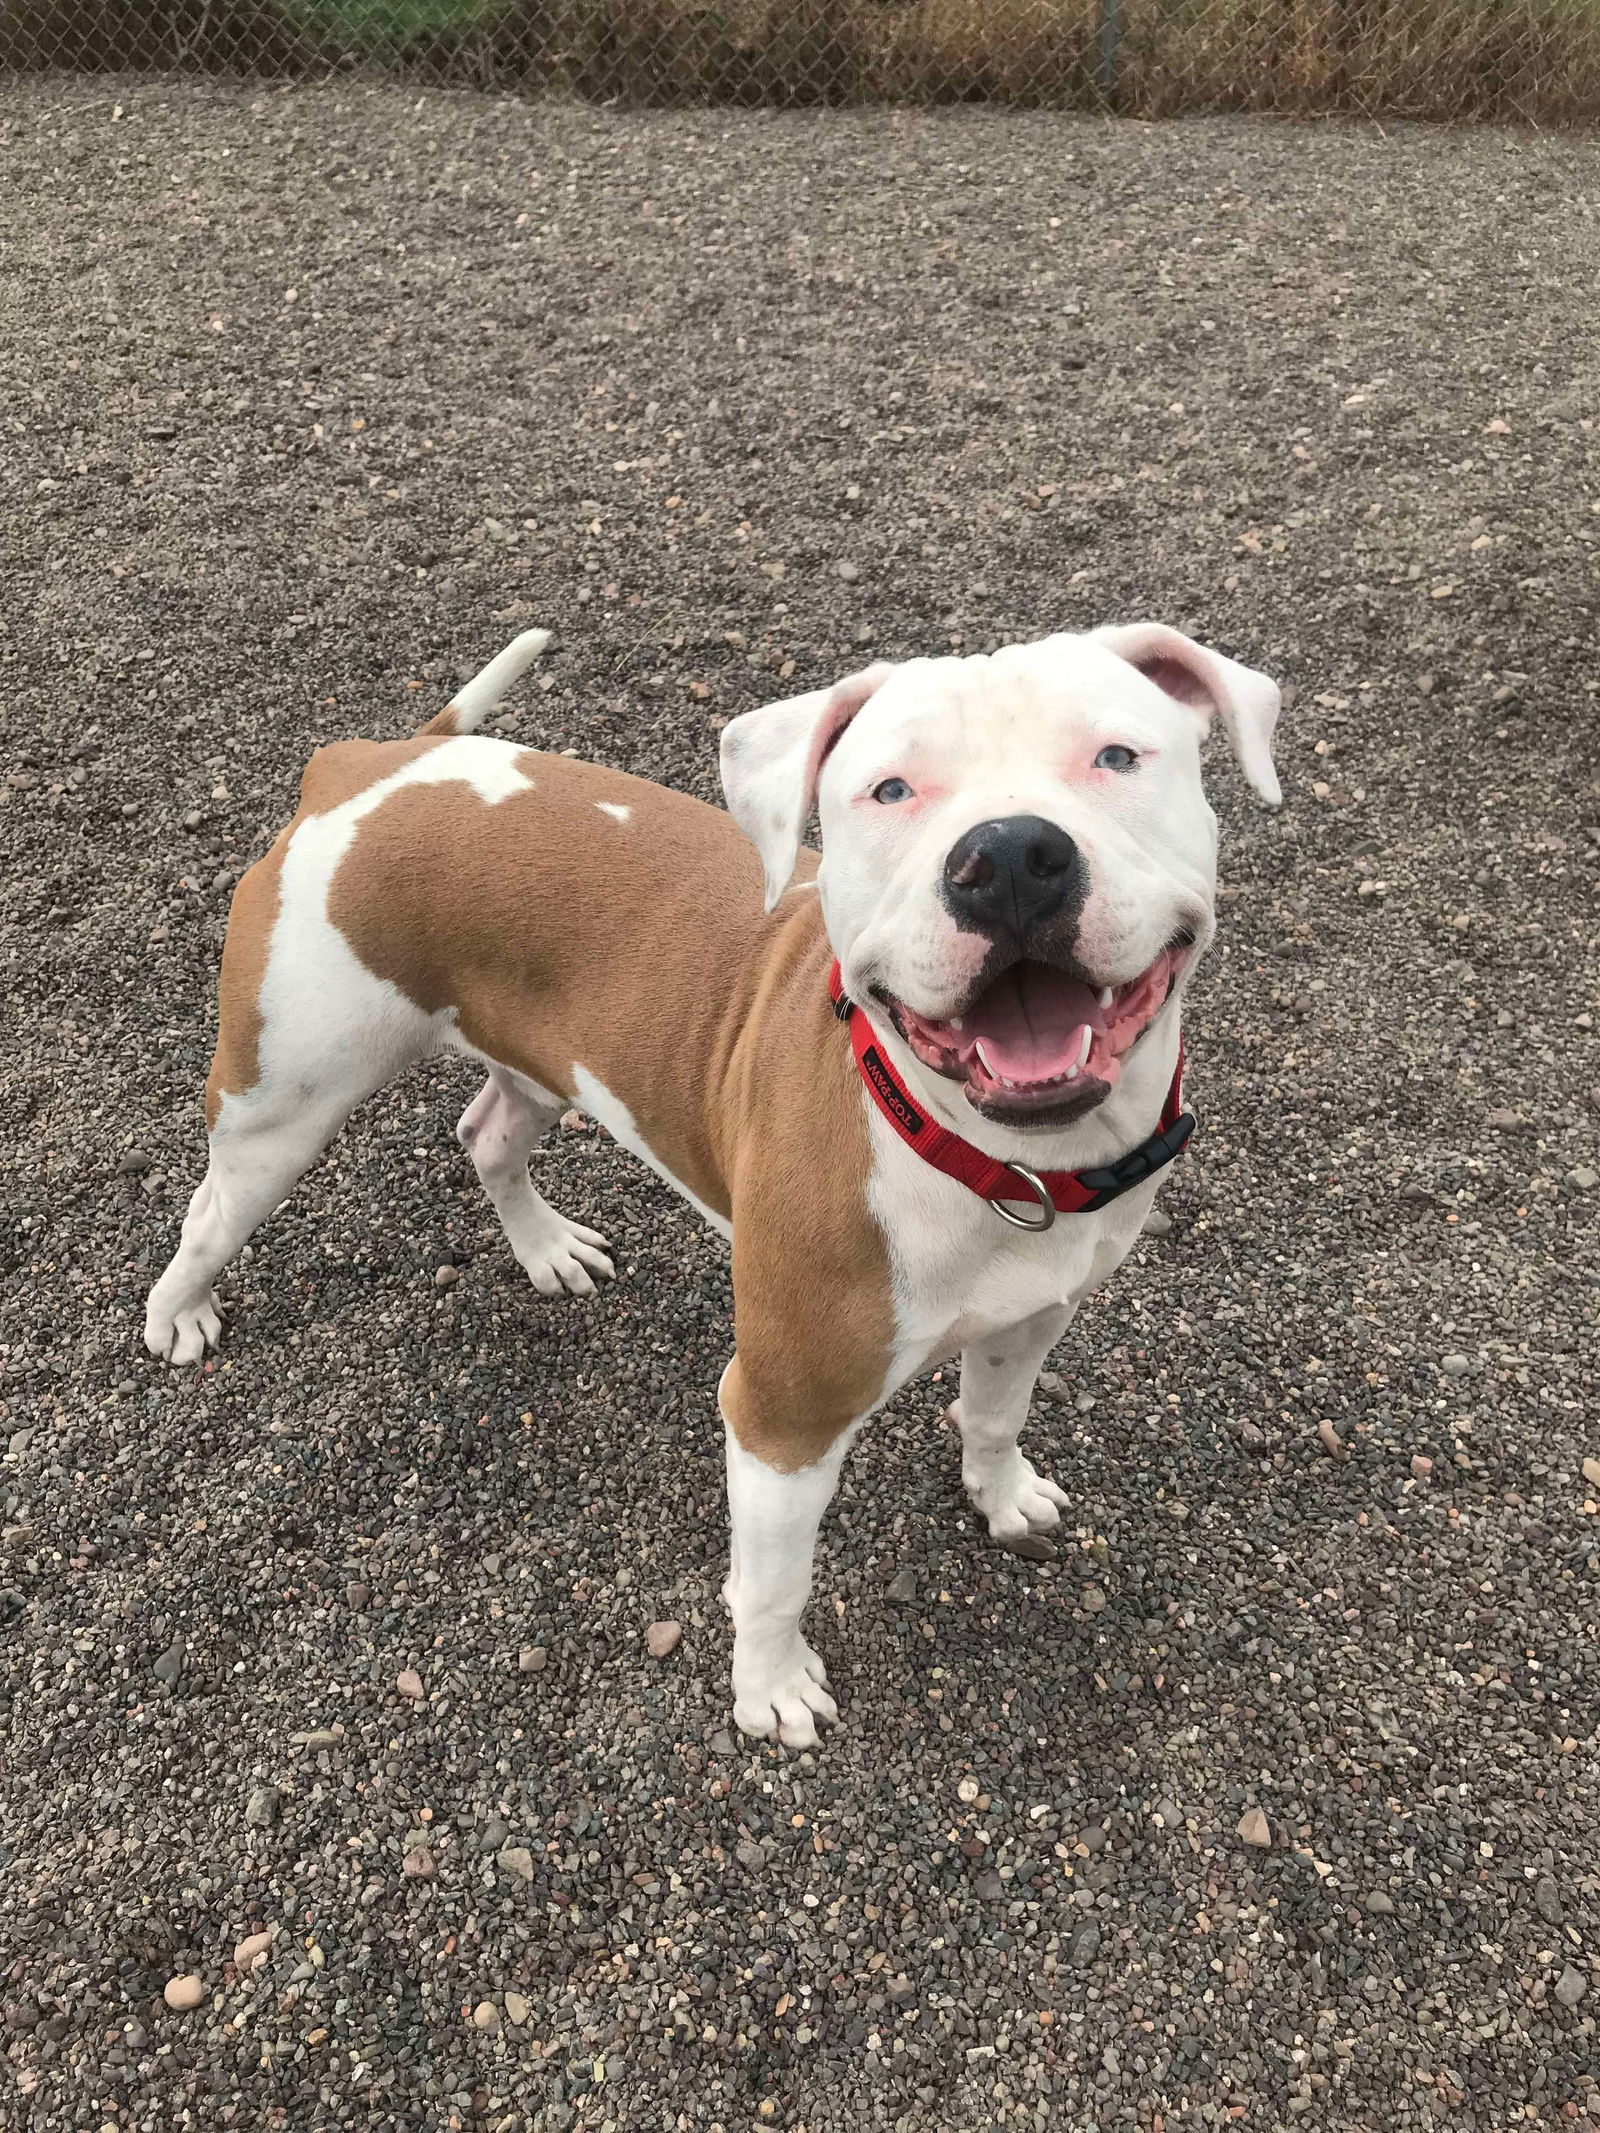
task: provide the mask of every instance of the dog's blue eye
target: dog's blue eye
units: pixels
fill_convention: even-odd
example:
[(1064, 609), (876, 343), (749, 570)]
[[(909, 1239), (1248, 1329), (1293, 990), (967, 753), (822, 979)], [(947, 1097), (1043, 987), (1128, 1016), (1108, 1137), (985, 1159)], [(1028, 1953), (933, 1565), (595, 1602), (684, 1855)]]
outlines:
[(1118, 772), (1125, 772), (1134, 768), (1139, 760), (1136, 751), (1121, 745), (1111, 745), (1101, 750), (1095, 760), (1095, 767)]
[(912, 797), (912, 790), (907, 782), (899, 778), (890, 778), (879, 784), (873, 791), (873, 798), (881, 804), (892, 805), (900, 803)]

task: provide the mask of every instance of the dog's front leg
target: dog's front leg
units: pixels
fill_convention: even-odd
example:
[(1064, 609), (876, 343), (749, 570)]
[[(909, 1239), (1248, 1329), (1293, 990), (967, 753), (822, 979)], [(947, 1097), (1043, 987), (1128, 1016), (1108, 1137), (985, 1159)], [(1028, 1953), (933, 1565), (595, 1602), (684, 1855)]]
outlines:
[(1071, 1306), (1052, 1307), (978, 1342), (961, 1353), (960, 1395), (949, 1411), (962, 1436), (962, 1481), (976, 1509), (983, 1515), (993, 1538), (1017, 1553), (1046, 1557), (1054, 1551), (1044, 1536), (1059, 1524), (1060, 1510), (1069, 1500), (1061, 1489), (1036, 1471), (1017, 1444), (1027, 1418), (1029, 1400), (1041, 1363), (1073, 1317)]
[(724, 1593), (734, 1625), (733, 1679), (735, 1723), (747, 1734), (776, 1738), (792, 1748), (816, 1745), (818, 1723), (831, 1724), (837, 1715), (823, 1660), (801, 1634), (801, 1620), (810, 1595), (815, 1542), (822, 1517), (835, 1490), (848, 1444), (842, 1438), (813, 1464), (785, 1473), (742, 1445), (731, 1423), (726, 1428), (727, 1481), (731, 1521), (731, 1565)]

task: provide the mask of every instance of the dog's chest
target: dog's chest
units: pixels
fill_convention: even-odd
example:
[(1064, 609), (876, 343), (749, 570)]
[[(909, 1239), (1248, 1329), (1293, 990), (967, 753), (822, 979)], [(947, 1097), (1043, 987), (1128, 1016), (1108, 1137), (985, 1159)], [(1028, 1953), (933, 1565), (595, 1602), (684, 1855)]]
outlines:
[(897, 1321), (897, 1373), (908, 1375), (998, 1329), (1012, 1326), (1051, 1307), (1074, 1306), (1109, 1276), (1129, 1252), (1154, 1196), (1154, 1184), (1139, 1188), (1097, 1213), (1061, 1215), (1048, 1232), (1030, 1233), (1014, 1229), (969, 1189), (935, 1171), (874, 1117), (872, 1205), (888, 1241)]

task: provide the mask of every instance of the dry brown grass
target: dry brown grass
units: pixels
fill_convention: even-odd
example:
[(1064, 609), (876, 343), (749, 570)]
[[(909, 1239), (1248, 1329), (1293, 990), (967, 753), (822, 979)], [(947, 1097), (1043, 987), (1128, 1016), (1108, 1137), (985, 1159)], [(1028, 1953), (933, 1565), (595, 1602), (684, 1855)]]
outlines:
[[(1144, 117), (1198, 109), (1505, 119), (1557, 125), (1600, 120), (1600, 0), (0, 0), (0, 64), (173, 65), (298, 70), (355, 58), (455, 80), (564, 81), (584, 94), (646, 102), (719, 101), (792, 104), (865, 100), (978, 100), (1112, 109)], [(1097, 38), (1104, 7), (1115, 4), (1122, 22), (1113, 81), (1104, 72)]]

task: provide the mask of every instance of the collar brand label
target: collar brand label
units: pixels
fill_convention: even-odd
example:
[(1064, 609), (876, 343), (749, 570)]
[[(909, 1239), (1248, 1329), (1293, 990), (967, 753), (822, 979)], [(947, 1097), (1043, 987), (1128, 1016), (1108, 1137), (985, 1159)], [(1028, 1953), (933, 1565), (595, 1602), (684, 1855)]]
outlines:
[(875, 1047), (867, 1046), (861, 1054), (861, 1064), (880, 1102), (907, 1134), (914, 1137), (922, 1131), (925, 1123), (923, 1118), (912, 1106), (879, 1056)]

